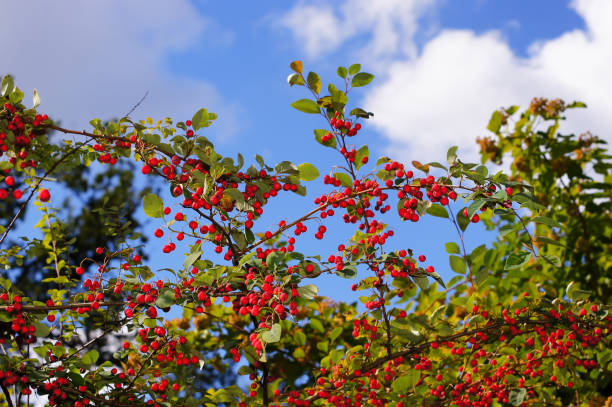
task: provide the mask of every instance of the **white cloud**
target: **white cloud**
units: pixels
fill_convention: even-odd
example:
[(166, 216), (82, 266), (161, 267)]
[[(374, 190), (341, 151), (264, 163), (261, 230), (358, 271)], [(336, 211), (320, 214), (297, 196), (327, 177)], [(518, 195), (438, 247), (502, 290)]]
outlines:
[(138, 118), (149, 116), (158, 118), (170, 116), (178, 120), (188, 119), (199, 107), (206, 107), (219, 114), (219, 126), (227, 133), (236, 133), (234, 115), (237, 108), (221, 98), (213, 86), (201, 80), (185, 78), (172, 73), (166, 65), (168, 55), (201, 44), (205, 46), (218, 38), (231, 38), (231, 34), (223, 33), (209, 37), (207, 33), (220, 30), (215, 22), (202, 15), (186, 0), (169, 2), (127, 1), (114, 0), (103, 2), (62, 1), (6, 2), (3, 6), (3, 22), (0, 26), (0, 36), (11, 41), (0, 41), (0, 53), (3, 57), (2, 70), (15, 76), (17, 85), (28, 94), (36, 86), (42, 98), (41, 110), (61, 120), (67, 126), (84, 128), (92, 117), (106, 119), (123, 116), (149, 90), (149, 95), (132, 116)]
[(278, 21), (281, 26), (287, 28), (294, 34), (299, 43), (303, 45), (308, 56), (315, 57), (334, 50), (350, 38), (364, 34), (370, 37), (365, 46), (360, 50), (360, 54), (368, 55), (372, 58), (378, 58), (396, 54), (400, 52), (404, 54), (413, 54), (416, 50), (411, 40), (416, 31), (418, 19), (436, 0), (377, 0), (374, 6), (370, 0), (347, 0), (336, 10), (328, 3), (300, 1)]
[[(586, 30), (570, 30), (557, 38), (532, 44), (524, 58), (515, 54), (499, 31), (477, 34), (470, 30), (442, 30), (427, 42), (420, 53), (415, 54), (410, 51), (415, 33), (414, 29), (397, 29), (403, 24), (380, 24), (368, 18), (361, 20), (358, 33), (369, 33), (371, 40), (367, 45), (383, 51), (376, 58), (362, 59), (363, 67), (376, 66), (377, 79), (367, 91), (363, 106), (377, 115), (370, 122), (390, 140), (389, 152), (396, 157), (407, 160), (415, 159), (424, 161), (444, 159), (446, 149), (452, 145), (461, 145), (461, 155), (476, 159), (475, 137), (487, 134), (486, 125), (493, 110), (516, 103), (525, 107), (533, 96), (560, 97), (568, 101), (581, 100), (588, 104), (589, 109), (569, 112), (567, 121), (561, 130), (579, 133), (589, 129), (608, 141), (612, 140), (612, 98), (608, 95), (612, 87), (612, 76), (608, 73), (612, 62), (612, 2), (605, 0), (577, 0), (571, 5), (585, 21)], [(419, 17), (428, 8), (420, 7), (407, 17), (391, 8), (373, 9), (381, 20), (405, 18), (405, 26), (415, 27)], [(403, 44), (401, 53), (394, 55), (383, 50), (398, 49), (397, 44)], [(382, 36), (380, 30), (392, 27), (394, 35)], [(343, 11), (357, 1), (347, 0), (342, 7)], [(390, 39), (387, 47), (380, 43), (385, 37)], [(353, 27), (347, 31), (353, 36), (358, 34)], [(384, 64), (380, 63), (380, 55), (387, 57)], [(318, 49), (319, 53), (336, 49)], [(348, 34), (342, 40), (347, 43), (350, 38)], [(296, 28), (295, 36), (302, 35)]]

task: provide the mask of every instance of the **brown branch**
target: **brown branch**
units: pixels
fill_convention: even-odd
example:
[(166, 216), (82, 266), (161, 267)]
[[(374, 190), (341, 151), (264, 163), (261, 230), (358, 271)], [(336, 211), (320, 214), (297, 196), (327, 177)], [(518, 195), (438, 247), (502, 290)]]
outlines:
[(11, 399), (10, 394), (8, 390), (5, 386), (4, 384), (0, 384), (0, 388), (1, 387), (8, 404), (9, 407), (14, 407)]
[[(29, 311), (34, 312), (39, 311), (58, 310), (75, 309), (81, 307), (91, 307), (92, 302), (84, 302), (82, 303), (74, 303), (62, 305), (45, 306), (25, 305), (21, 307), (21, 311)], [(111, 306), (124, 305), (128, 302), (102, 302), (98, 304), (101, 306)], [(7, 311), (7, 308), (15, 306), (0, 306), (0, 311)]]

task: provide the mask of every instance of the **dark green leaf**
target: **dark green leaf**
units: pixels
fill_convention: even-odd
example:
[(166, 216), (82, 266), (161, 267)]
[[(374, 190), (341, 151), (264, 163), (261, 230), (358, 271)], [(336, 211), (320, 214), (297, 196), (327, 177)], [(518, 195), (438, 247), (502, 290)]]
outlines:
[(364, 86), (368, 84), (374, 79), (374, 75), (364, 72), (360, 72), (353, 77), (351, 83), (351, 87), (359, 87)]
[(166, 308), (171, 306), (174, 305), (175, 301), (175, 295), (173, 290), (169, 289), (164, 289), (159, 295), (155, 303), (156, 306), (160, 308)]
[(352, 266), (346, 266), (341, 270), (336, 271), (336, 274), (341, 277), (349, 279), (356, 277), (357, 273), (356, 267)]
[(346, 78), (348, 74), (348, 70), (345, 67), (341, 66), (337, 68), (337, 72), (338, 76), (344, 79)]
[(528, 252), (521, 252), (517, 253), (513, 253), (509, 255), (506, 261), (504, 269), (509, 270), (520, 268), (526, 264), (529, 260), (531, 258), (531, 254)]
[(410, 369), (409, 371), (404, 374), (400, 376), (394, 381), (392, 385), (392, 389), (396, 392), (400, 394), (406, 394), (411, 392), (418, 381), (420, 377), (420, 372), (414, 369)]
[(444, 218), (448, 218), (449, 216), (447, 211), (445, 207), (439, 204), (432, 204), (432, 206), (427, 209), (427, 213), (433, 216)]
[(451, 269), (455, 272), (459, 274), (465, 274), (467, 267), (465, 260), (461, 257), (453, 255), (449, 256), (449, 261)]
[(362, 168), (361, 167), (365, 164), (362, 160), (366, 157), (369, 157), (369, 149), (367, 145), (364, 145), (357, 150), (355, 154), (355, 160), (354, 164), (356, 169)]
[(317, 95), (320, 93), (321, 89), (321, 81), (319, 75), (313, 72), (309, 72), (307, 76), (307, 81), (308, 85)]

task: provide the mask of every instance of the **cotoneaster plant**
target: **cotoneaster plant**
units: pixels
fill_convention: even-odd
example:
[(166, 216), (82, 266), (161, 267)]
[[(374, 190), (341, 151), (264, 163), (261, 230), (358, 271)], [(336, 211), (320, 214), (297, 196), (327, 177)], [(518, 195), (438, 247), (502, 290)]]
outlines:
[[(45, 403), (51, 406), (414, 406), (593, 405), (609, 397), (611, 361), (609, 303), (600, 294), (609, 288), (610, 224), (589, 224), (594, 206), (581, 205), (580, 178), (563, 156), (575, 153), (572, 148), (545, 150), (559, 140), (575, 148), (573, 136), (557, 136), (557, 124), (567, 106), (558, 102), (530, 107), (512, 127), (515, 107), (493, 113), (489, 128), (499, 139), (479, 140), (484, 156), (499, 162), (507, 152), (522, 157), (515, 139), (539, 145), (540, 160), (557, 160), (552, 172), (538, 166), (541, 176), (530, 178), (525, 161), (515, 160), (510, 174), (490, 174), (487, 166), (461, 162), (455, 146), (449, 149), (445, 163), (402, 162), (385, 156), (373, 161), (361, 139), (372, 113), (349, 105), (349, 96), (374, 79), (357, 64), (338, 68), (339, 83), (324, 89), (317, 73), (304, 74), (301, 61), (294, 61), (288, 84), (305, 88), (311, 96), (291, 103), (296, 110), (317, 115), (323, 127), (314, 130), (315, 141), (339, 161), (322, 176), (314, 164), (283, 161), (271, 167), (258, 154), (248, 168), (240, 152), (235, 158), (221, 156), (203, 134), (218, 116), (201, 108), (188, 120), (175, 123), (171, 119), (134, 121), (128, 117), (105, 124), (94, 118), (88, 131), (65, 129), (37, 110), (40, 100), (36, 91), (31, 109), (23, 104), (23, 94), (6, 75), (2, 81), (0, 101), (1, 201), (19, 204), (13, 219), (0, 229), (0, 261), (5, 267), (0, 290), (0, 385), (5, 403), (12, 407)], [(154, 240), (163, 239), (162, 254), (179, 260), (175, 268), (162, 270), (144, 259), (156, 245), (136, 245), (125, 235), (117, 248), (99, 247), (75, 265), (66, 261), (66, 242), (58, 240), (53, 175), (79, 165), (116, 165), (120, 160), (137, 161), (143, 176), (168, 187), (169, 199), (150, 193), (143, 197), (143, 212), (152, 219), (149, 232)], [(444, 244), (454, 276), (446, 282), (428, 261), (429, 253), (414, 253), (408, 241), (397, 241), (395, 233), (415, 222), (430, 222), (432, 217), (444, 218), (457, 238)], [(32, 253), (47, 253), (47, 266), (55, 275), (43, 281), (54, 285), (45, 298), (27, 298), (11, 280), (10, 269)], [(595, 162), (602, 177), (596, 203), (609, 212), (610, 193), (609, 156), (591, 147), (602, 140), (581, 141), (581, 165)], [(15, 222), (28, 204), (40, 208), (42, 239), (25, 237), (21, 246), (8, 247), (7, 235), (16, 233)], [(330, 273), (339, 276), (338, 288), (360, 292), (361, 307), (318, 296), (317, 278)], [(260, 222), (270, 202), (279, 200), (303, 209), (295, 219), (279, 219), (273, 228)], [(464, 243), (471, 222), (499, 232), (496, 242), (467, 251)], [(534, 184), (562, 182), (569, 176), (570, 190), (555, 196), (555, 213)], [(589, 264), (599, 285), (595, 287), (588, 278), (574, 282), (564, 270), (572, 262)], [(586, 219), (589, 240), (582, 245), (568, 246), (575, 217)], [(342, 224), (354, 230), (339, 242), (330, 242), (328, 232)], [(304, 234), (324, 242), (317, 253), (305, 253)], [(305, 185), (319, 179), (326, 192), (312, 197)], [(553, 123), (543, 136), (535, 132), (536, 119)], [(50, 131), (67, 136), (61, 143), (48, 143)], [(245, 378), (222, 382), (228, 371)], [(96, 333), (91, 339), (80, 336), (85, 326)], [(108, 223), (107, 234), (116, 233), (118, 222)], [(598, 238), (608, 243), (596, 247), (587, 242)]]

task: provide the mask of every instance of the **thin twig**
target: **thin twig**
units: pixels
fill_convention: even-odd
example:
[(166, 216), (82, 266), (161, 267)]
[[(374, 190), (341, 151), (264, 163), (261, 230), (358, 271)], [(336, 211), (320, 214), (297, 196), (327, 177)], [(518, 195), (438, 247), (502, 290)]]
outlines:
[(128, 113), (123, 116), (126, 117), (127, 117), (136, 110), (149, 94), (149, 93), (148, 89), (143, 96), (141, 98), (131, 109)]

